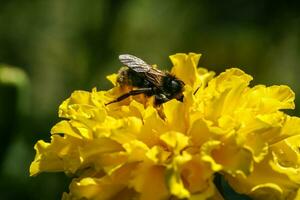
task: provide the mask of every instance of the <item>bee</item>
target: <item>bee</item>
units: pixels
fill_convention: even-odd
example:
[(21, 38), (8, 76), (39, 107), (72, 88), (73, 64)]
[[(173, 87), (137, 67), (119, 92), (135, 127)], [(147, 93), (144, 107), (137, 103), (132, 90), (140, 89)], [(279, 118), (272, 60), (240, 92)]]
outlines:
[(105, 105), (121, 101), (129, 97), (134, 95), (143, 94), (148, 97), (154, 96), (155, 101), (155, 105), (160, 105), (172, 99), (176, 99), (183, 102), (183, 88), (185, 84), (184, 82), (168, 72), (164, 72), (153, 67), (141, 59), (135, 56), (127, 54), (119, 55), (119, 61), (127, 67), (121, 68), (118, 74), (117, 81), (121, 87), (124, 86), (130, 86), (136, 88), (120, 96), (114, 100)]

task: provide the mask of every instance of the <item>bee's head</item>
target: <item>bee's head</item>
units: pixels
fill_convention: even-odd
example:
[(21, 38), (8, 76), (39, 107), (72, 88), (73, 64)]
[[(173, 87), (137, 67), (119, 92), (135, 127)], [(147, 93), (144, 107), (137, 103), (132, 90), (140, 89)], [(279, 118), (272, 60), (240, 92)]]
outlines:
[(184, 83), (184, 82), (172, 75), (168, 74), (165, 78), (164, 76), (163, 84), (163, 88), (166, 92), (170, 94), (170, 96), (175, 96), (179, 93), (181, 93), (185, 84)]

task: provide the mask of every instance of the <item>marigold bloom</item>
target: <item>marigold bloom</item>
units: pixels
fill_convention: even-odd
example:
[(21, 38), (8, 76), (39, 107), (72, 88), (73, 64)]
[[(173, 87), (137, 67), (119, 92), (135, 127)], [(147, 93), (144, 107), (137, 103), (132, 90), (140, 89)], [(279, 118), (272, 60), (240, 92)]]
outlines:
[(105, 106), (105, 104), (126, 92), (116, 84), (116, 74), (107, 77), (115, 85), (110, 91), (76, 91), (59, 106), (59, 117), (64, 118), (51, 129), (51, 142), (38, 141), (35, 146), (36, 156), (30, 167), (30, 176), (45, 172), (63, 172), (74, 177), (69, 188), (69, 193), (63, 194), (63, 199), (92, 199), (99, 200), (122, 199), (154, 200), (183, 199), (201, 200), (208, 199), (223, 199), (212, 181), (216, 172), (223, 175), (235, 191), (248, 195), (254, 199), (300, 199), (300, 118), (287, 115), (281, 110), (294, 108), (294, 93), (289, 87), (281, 85), (267, 87), (263, 85), (248, 87), (252, 77), (237, 68), (229, 69), (214, 78), (214, 73), (197, 67), (200, 55), (192, 53), (188, 54), (175, 54), (170, 57), (173, 64), (171, 72), (185, 83), (183, 102), (172, 100), (165, 103), (160, 107), (153, 107), (153, 98), (146, 98), (141, 95)]

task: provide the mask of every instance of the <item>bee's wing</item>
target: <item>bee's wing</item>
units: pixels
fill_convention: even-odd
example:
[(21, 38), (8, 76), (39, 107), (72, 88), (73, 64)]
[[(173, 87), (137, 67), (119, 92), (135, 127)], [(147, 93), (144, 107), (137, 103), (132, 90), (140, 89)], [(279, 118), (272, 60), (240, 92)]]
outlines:
[(139, 58), (135, 56), (127, 54), (121, 54), (123, 55), (119, 55), (119, 59), (121, 63), (132, 69), (134, 71), (139, 73), (142, 72), (147, 72), (151, 70), (152, 68), (152, 66), (146, 63), (146, 62)]
[(119, 59), (121, 63), (122, 63), (134, 71), (138, 73), (144, 73), (147, 80), (153, 84), (158, 87), (161, 85), (161, 78), (166, 75), (165, 74), (164, 72), (154, 68), (141, 59), (135, 56), (127, 54), (121, 54), (123, 55), (119, 55)]
[(154, 68), (153, 67), (150, 71), (145, 74), (147, 80), (153, 84), (157, 87), (161, 87), (162, 81), (161, 82), (162, 78), (163, 77), (167, 75), (163, 72)]

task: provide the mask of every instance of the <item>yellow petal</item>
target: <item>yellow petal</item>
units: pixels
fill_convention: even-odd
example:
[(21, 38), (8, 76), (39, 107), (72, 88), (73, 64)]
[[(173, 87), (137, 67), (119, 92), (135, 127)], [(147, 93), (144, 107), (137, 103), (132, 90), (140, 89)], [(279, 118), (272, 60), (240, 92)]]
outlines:
[(163, 147), (159, 146), (155, 146), (151, 148), (146, 154), (147, 158), (149, 159), (156, 164), (159, 164), (164, 165), (167, 161), (169, 158), (171, 154), (171, 152), (164, 150)]
[(255, 162), (259, 162), (264, 159), (264, 157), (268, 154), (269, 146), (268, 142), (262, 138), (261, 134), (250, 133), (252, 134), (248, 134), (247, 137), (246, 141), (244, 144), (244, 148), (248, 149), (252, 154)]
[(287, 115), (286, 120), (282, 128), (279, 136), (275, 138), (277, 139), (275, 140), (273, 140), (272, 143), (276, 143), (274, 142), (279, 141), (289, 137), (299, 135), (300, 133), (300, 118), (298, 117), (288, 116)]
[(134, 140), (130, 142), (123, 145), (124, 148), (128, 154), (128, 162), (135, 162), (144, 160), (146, 156), (146, 153), (149, 149), (146, 144), (142, 143), (143, 142), (136, 140)]
[(194, 85), (197, 81), (198, 76), (197, 72), (197, 68), (198, 62), (201, 56), (201, 54), (190, 53), (188, 54), (177, 54), (170, 56), (170, 58), (173, 64), (173, 67), (171, 71), (172, 74), (176, 75), (176, 77), (180, 79), (186, 84), (192, 86), (193, 89), (194, 87)]
[(138, 136), (136, 137), (140, 140), (144, 142), (147, 146), (151, 147), (155, 145), (160, 143), (160, 135), (168, 131), (168, 128), (164, 120), (162, 120), (157, 111), (157, 110), (152, 107), (147, 107), (147, 108), (143, 117), (143, 121), (144, 123)]
[(210, 181), (213, 176), (214, 171), (211, 170), (211, 168), (199, 159), (199, 156), (194, 156), (191, 160), (184, 164), (181, 170), (181, 176), (182, 178), (185, 182), (185, 186), (192, 194), (201, 193), (206, 193), (205, 191), (209, 190), (210, 186), (211, 188)]
[(118, 74), (115, 73), (107, 76), (106, 77), (115, 87), (117, 84), (117, 80)]
[(200, 146), (208, 140), (212, 139), (213, 136), (210, 131), (209, 126), (213, 124), (212, 123), (202, 118), (201, 118), (192, 123), (194, 124), (190, 125), (190, 129), (188, 132), (188, 134), (191, 138), (191, 143), (196, 146)]
[(220, 147), (221, 143), (220, 141), (219, 141), (212, 140), (208, 141), (201, 146), (201, 160), (210, 164), (212, 170), (216, 172), (221, 170), (222, 168), (223, 170), (223, 166), (217, 163), (211, 155), (212, 151), (215, 149)]
[(281, 196), (283, 192), (281, 188), (277, 185), (272, 183), (267, 183), (265, 184), (261, 184), (252, 188), (251, 193), (248, 195), (254, 199), (261, 200), (270, 199), (274, 200), (278, 200), (282, 199)]
[(210, 180), (209, 179), (208, 184), (209, 185), (206, 190), (201, 192), (202, 193), (196, 193), (191, 195), (190, 200), (208, 200), (206, 199), (215, 200), (224, 200), (223, 196), (222, 196), (216, 188), (212, 180)]
[[(64, 168), (63, 162), (53, 153), (52, 155), (48, 155), (46, 159), (45, 159), (45, 155), (43, 155), (43, 150), (48, 148), (50, 144), (41, 140), (36, 143), (34, 148), (36, 151), (37, 152), (34, 160), (31, 164), (30, 167), (30, 175), (33, 176), (43, 171), (62, 171)], [(47, 160), (45, 161), (50, 163), (46, 164), (43, 164), (43, 160)]]
[(166, 178), (167, 184), (169, 188), (171, 194), (181, 199), (184, 198), (189, 198), (190, 196), (190, 195), (189, 191), (185, 188), (179, 173), (176, 169), (172, 168), (171, 168), (166, 171)]
[(225, 170), (226, 172), (231, 174), (234, 175), (239, 174), (248, 175), (253, 169), (253, 164), (251, 152), (243, 148), (237, 146), (236, 144), (232, 143), (222, 143), (219, 141), (209, 141), (203, 145), (202, 148), (202, 160), (207, 162), (210, 163), (213, 171), (217, 171), (221, 169)]
[(261, 85), (259, 85), (254, 87), (249, 90), (247, 95), (245, 95), (246, 105), (248, 107), (256, 108), (261, 113), (270, 113), (276, 111), (280, 109), (294, 109), (294, 101), (295, 95), (293, 91), (288, 87), (283, 85), (279, 86), (274, 86), (268, 87)]
[(220, 116), (225, 115), (234, 115), (240, 108), (245, 102), (240, 98), (243, 96), (252, 77), (246, 74), (242, 71), (238, 69), (233, 68), (225, 71), (227, 72), (222, 73), (218, 76), (210, 81), (208, 87), (202, 92), (205, 94), (204, 98), (207, 99), (205, 107), (204, 107), (207, 118), (212, 121), (217, 121)]
[(278, 109), (294, 109), (295, 105), (294, 104), (295, 94), (288, 86), (282, 85), (278, 86), (276, 85), (267, 88), (266, 95), (269, 98), (275, 99), (277, 100), (279, 105)]
[[(148, 163), (141, 163), (134, 172), (133, 175), (134, 178), (131, 181), (130, 186), (134, 187), (135, 190), (140, 193), (140, 200), (156, 200), (167, 199), (169, 193), (166, 186), (164, 177), (165, 173), (165, 168), (161, 166), (158, 166), (152, 165)], [(151, 185), (149, 188), (149, 183), (151, 183)]]
[(71, 199), (86, 199), (105, 200), (118, 199), (120, 198), (128, 200), (132, 199), (135, 194), (135, 192), (127, 189), (126, 186), (130, 177), (130, 171), (134, 170), (135, 165), (128, 165), (122, 167), (115, 171), (115, 173), (110, 176), (105, 176), (101, 178), (96, 178), (86, 177), (78, 180), (74, 179), (73, 180), (70, 186), (70, 193)]
[(266, 193), (273, 194), (272, 199), (289, 199), (288, 197), (294, 196), (296, 192), (299, 187), (296, 183), (290, 180), (286, 175), (279, 173), (272, 169), (270, 162), (272, 158), (269, 154), (269, 156), (264, 158), (264, 160), (259, 163), (255, 163), (253, 172), (247, 177), (238, 175), (234, 177), (227, 175), (226, 174), (226, 178), (235, 191), (253, 196), (258, 199), (266, 199)]
[(122, 154), (123, 149), (121, 145), (118, 143), (108, 138), (98, 138), (96, 139), (90, 140), (88, 141), (79, 149), (80, 153), (80, 157), (84, 165), (88, 165), (92, 166), (95, 165), (95, 166), (100, 168), (110, 166), (114, 166), (114, 167), (126, 161), (128, 157), (123, 154), (125, 153)]
[(171, 130), (172, 130), (180, 132), (186, 132), (188, 123), (186, 120), (186, 110), (184, 104), (176, 100), (172, 100), (163, 104), (164, 113), (166, 117), (165, 121), (166, 121), (171, 128)]
[(162, 141), (163, 141), (170, 147), (174, 149), (175, 153), (179, 154), (181, 150), (185, 148), (188, 144), (189, 140), (189, 138), (181, 133), (173, 131), (172, 131), (165, 133), (160, 137)]
[(67, 135), (81, 139), (83, 137), (78, 133), (73, 128), (68, 121), (64, 120), (58, 123), (54, 126), (53, 126), (51, 130), (51, 134), (67, 134)]
[[(71, 97), (66, 100), (60, 105), (59, 110), (59, 117), (70, 119), (79, 120), (82, 122), (86, 123), (90, 123), (91, 120), (96, 120), (100, 122), (104, 121), (106, 116), (106, 110), (105, 112), (104, 101), (99, 108), (95, 106), (97, 105), (99, 106), (99, 101), (98, 103), (95, 99), (95, 92), (91, 93), (84, 91), (76, 91), (72, 93)], [(93, 102), (96, 102), (96, 105), (93, 104)]]
[[(167, 183), (167, 185), (171, 194), (181, 199), (182, 198), (188, 198), (190, 197), (190, 193), (185, 187), (182, 178), (181, 174), (182, 170), (182, 167), (192, 159), (192, 157), (187, 151), (183, 151), (181, 152), (183, 153), (179, 154), (178, 150), (176, 153), (176, 149), (180, 149), (179, 148), (175, 148), (175, 155), (171, 161), (171, 163), (167, 165), (166, 174), (165, 178)], [(175, 144), (172, 142), (171, 142), (171, 143)]]
[(39, 141), (35, 146), (35, 149), (37, 153), (35, 158), (31, 165), (30, 170), (30, 175), (35, 175), (41, 172), (51, 172), (64, 171), (68, 172), (75, 173), (80, 166), (81, 161), (79, 155), (78, 148), (81, 143), (76, 139), (69, 138), (65, 137), (62, 137), (58, 135), (54, 135), (50, 137), (52, 138), (51, 143), (47, 143), (43, 141)]
[(300, 154), (299, 150), (300, 142), (300, 135), (296, 135), (298, 136), (291, 137), (272, 146), (272, 150), (273, 160), (269, 162), (271, 166), (274, 171), (287, 175), (289, 179), (296, 183), (300, 184)]
[(236, 68), (230, 68), (232, 69), (227, 69), (226, 71), (222, 73), (218, 76), (213, 79), (209, 82), (208, 89), (213, 89), (217, 91), (218, 92), (224, 92), (225, 90), (234, 88), (240, 85), (248, 85), (251, 80), (253, 79), (252, 77), (241, 70)]
[(299, 188), (295, 197), (294, 200), (300, 200), (300, 188)]
[(113, 128), (108, 126), (107, 129), (111, 128), (111, 133), (110, 138), (122, 144), (127, 143), (135, 139), (140, 131), (142, 126), (142, 122), (141, 119), (134, 117), (127, 117), (129, 118), (122, 119), (121, 122), (120, 126), (118, 127)]

